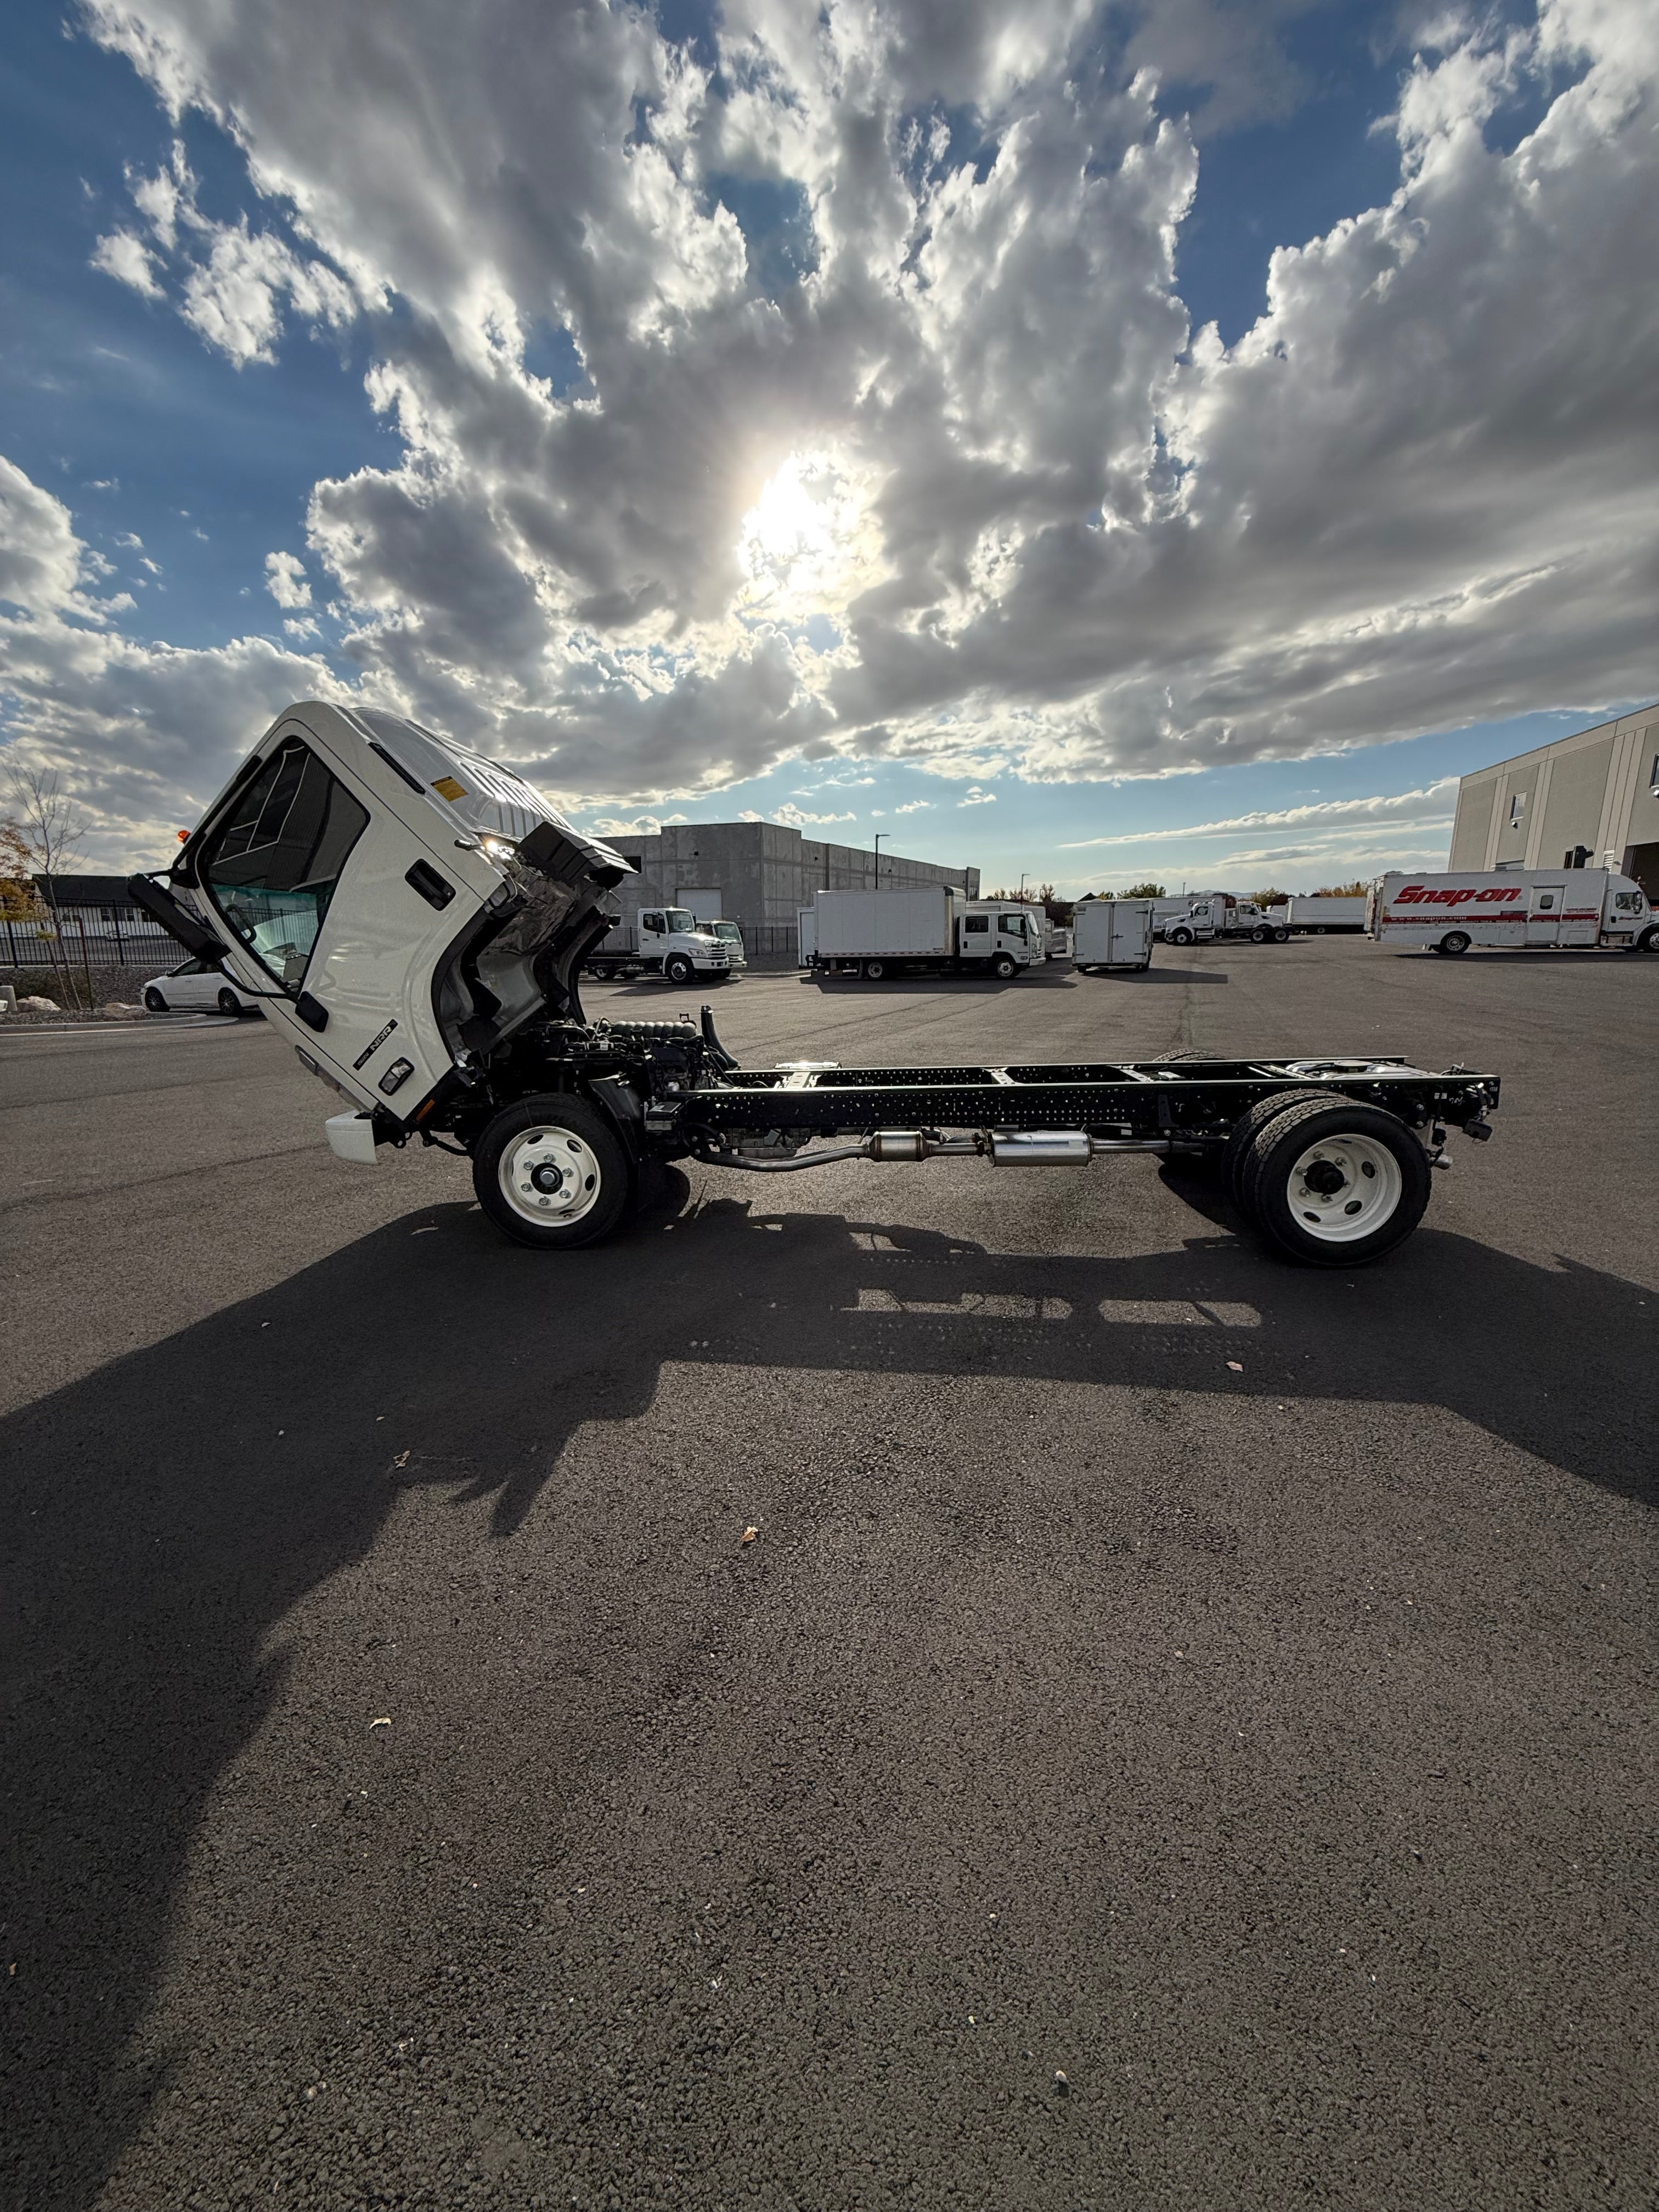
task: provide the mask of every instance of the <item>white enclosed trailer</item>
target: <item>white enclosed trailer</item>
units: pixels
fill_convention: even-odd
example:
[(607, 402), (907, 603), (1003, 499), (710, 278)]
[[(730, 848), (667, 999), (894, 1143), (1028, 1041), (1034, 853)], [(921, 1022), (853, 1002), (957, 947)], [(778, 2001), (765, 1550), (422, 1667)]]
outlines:
[(1392, 1057), (837, 1067), (823, 1061), (743, 1069), (720, 1043), (707, 1006), (700, 1023), (588, 1019), (576, 981), (585, 957), (607, 930), (606, 896), (633, 872), (622, 856), (577, 831), (513, 771), (420, 726), (372, 710), (307, 702), (284, 711), (159, 875), (129, 879), (134, 902), (261, 1006), (307, 1067), (347, 1103), (325, 1125), (337, 1158), (371, 1164), (380, 1147), (420, 1140), (468, 1157), (480, 1206), (509, 1237), (548, 1252), (591, 1244), (619, 1227), (642, 1197), (653, 1164), (687, 1158), (744, 1173), (793, 1173), (834, 1162), (975, 1158), (992, 1169), (1076, 1167), (1121, 1153), (1213, 1159), (1236, 1211), (1281, 1251), (1310, 1264), (1348, 1268), (1395, 1248), (1421, 1218), (1450, 1125), (1483, 1139), (1500, 1087), (1496, 1076), (1459, 1066), (1437, 1073)]
[(1286, 927), (1294, 934), (1363, 933), (1367, 925), (1368, 896), (1338, 896), (1326, 894), (1291, 896), (1282, 905), (1268, 909), (1268, 920), (1275, 925)]
[(812, 952), (803, 962), (822, 972), (877, 980), (899, 974), (939, 973), (993, 975), (1004, 981), (1046, 958), (1046, 929), (1023, 907), (968, 900), (946, 885), (913, 890), (818, 891), (814, 901)]
[(1595, 947), (1659, 951), (1659, 926), (1641, 886), (1611, 870), (1558, 868), (1436, 874), (1390, 872), (1373, 884), (1368, 907), (1368, 934), (1380, 941), (1417, 945), (1443, 954), (1462, 955), (1473, 945), (1515, 948)]
[(1115, 900), (1091, 899), (1079, 902), (1073, 912), (1073, 948), (1074, 963), (1081, 972), (1145, 969), (1150, 964), (1152, 945), (1152, 902), (1149, 899)]

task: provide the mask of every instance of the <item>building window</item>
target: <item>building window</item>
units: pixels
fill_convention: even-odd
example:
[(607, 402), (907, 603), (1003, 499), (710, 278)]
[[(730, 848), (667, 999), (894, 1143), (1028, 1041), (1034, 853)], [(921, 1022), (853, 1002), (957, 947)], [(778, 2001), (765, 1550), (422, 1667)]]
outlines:
[(1650, 778), (1650, 794), (1659, 797), (1659, 753), (1656, 753), (1651, 766)]
[(1528, 794), (1519, 792), (1510, 798), (1509, 817), (1509, 824), (1511, 828), (1520, 825), (1524, 817)]

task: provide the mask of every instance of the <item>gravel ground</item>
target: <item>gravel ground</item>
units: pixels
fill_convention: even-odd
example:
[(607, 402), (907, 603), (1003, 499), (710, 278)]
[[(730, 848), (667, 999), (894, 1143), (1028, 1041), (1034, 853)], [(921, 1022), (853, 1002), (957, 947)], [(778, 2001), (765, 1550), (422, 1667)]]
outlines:
[[(1165, 951), (1146, 976), (839, 988), (756, 975), (718, 998), (721, 1033), (747, 1057), (881, 1061), (1376, 1049), (1497, 1069), (1506, 1086), (1490, 1146), (1463, 1144), (1409, 1245), (1370, 1272), (1301, 1273), (1239, 1236), (1211, 1186), (1143, 1160), (1005, 1176), (975, 1163), (842, 1167), (775, 1184), (694, 1168), (611, 1246), (552, 1261), (499, 1242), (475, 1209), (464, 1164), (428, 1155), (355, 1170), (320, 1149), (328, 1097), (264, 1024), (161, 1024), (0, 1037), (6, 1273), (3, 2008), (0, 2189), (15, 2207), (354, 2206), (1098, 2209), (1651, 2207), (1659, 2193), (1653, 2086), (1654, 1153), (1659, 962), (1599, 956), (1403, 957), (1358, 940)], [(593, 1012), (682, 1005), (645, 985), (592, 994)]]

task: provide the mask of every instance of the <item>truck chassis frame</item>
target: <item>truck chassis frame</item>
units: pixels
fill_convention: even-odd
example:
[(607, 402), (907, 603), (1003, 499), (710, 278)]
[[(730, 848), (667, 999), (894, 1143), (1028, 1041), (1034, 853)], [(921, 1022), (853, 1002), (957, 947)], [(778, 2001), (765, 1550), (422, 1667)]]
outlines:
[[(1220, 1162), (1239, 1208), (1297, 1259), (1349, 1266), (1389, 1248), (1413, 1228), (1426, 1201), (1429, 1165), (1450, 1165), (1444, 1149), (1449, 1124), (1483, 1139), (1500, 1090), (1498, 1078), (1460, 1066), (1436, 1073), (1384, 1056), (871, 1067), (806, 1062), (745, 1070), (721, 1045), (707, 1007), (700, 1023), (554, 1022), (520, 1033), (477, 1066), (461, 1066), (406, 1126), (387, 1115), (358, 1116), (380, 1141), (450, 1140), (473, 1158), (479, 1198), (507, 1233), (536, 1244), (597, 1240), (528, 1217), (495, 1187), (496, 1133), (506, 1122), (566, 1127), (574, 1100), (598, 1112), (620, 1146), (635, 1190), (647, 1162), (695, 1158), (711, 1166), (784, 1174), (854, 1158), (890, 1161), (975, 1156), (994, 1164), (1083, 1164), (1102, 1155), (1132, 1152)], [(1378, 1225), (1374, 1251), (1342, 1239), (1282, 1224), (1249, 1167), (1286, 1116), (1323, 1143), (1357, 1194), (1348, 1210), (1363, 1216), (1372, 1198), (1361, 1176), (1401, 1183), (1400, 1226)], [(1304, 1188), (1305, 1221), (1325, 1200)]]

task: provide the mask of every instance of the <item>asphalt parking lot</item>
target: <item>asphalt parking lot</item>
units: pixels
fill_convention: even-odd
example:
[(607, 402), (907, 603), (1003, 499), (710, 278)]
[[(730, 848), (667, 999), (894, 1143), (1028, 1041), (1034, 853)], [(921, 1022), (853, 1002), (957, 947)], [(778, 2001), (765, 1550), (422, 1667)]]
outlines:
[[(830, 986), (754, 975), (714, 1001), (726, 1042), (761, 1064), (1380, 1050), (1504, 1076), (1493, 1142), (1455, 1149), (1417, 1236), (1370, 1272), (1298, 1273), (1237, 1234), (1212, 1186), (1143, 1160), (1006, 1174), (971, 1162), (844, 1166), (772, 1182), (693, 1168), (613, 1244), (553, 1260), (501, 1243), (473, 1206), (465, 1164), (430, 1153), (353, 1170), (322, 1148), (330, 1098), (264, 1024), (202, 1023), (0, 1036), (5, 1268), (4, 2069), (0, 2185), (27, 2212), (223, 2205), (1000, 2209), (1651, 2207), (1656, 2200), (1653, 1671), (1659, 960), (1590, 955), (1404, 957), (1358, 940), (1164, 951), (1143, 977)], [(642, 985), (590, 992), (590, 1012), (696, 1004)]]

